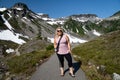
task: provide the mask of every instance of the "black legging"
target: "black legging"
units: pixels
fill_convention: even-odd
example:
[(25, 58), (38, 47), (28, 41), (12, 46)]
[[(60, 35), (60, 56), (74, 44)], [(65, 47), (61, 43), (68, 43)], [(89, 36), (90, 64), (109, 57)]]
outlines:
[(68, 63), (69, 68), (70, 67), (73, 67), (71, 54), (69, 53), (67, 54), (62, 55), (64, 54), (60, 55), (62, 54), (57, 54), (60, 64), (60, 67), (64, 67), (64, 57), (65, 57)]

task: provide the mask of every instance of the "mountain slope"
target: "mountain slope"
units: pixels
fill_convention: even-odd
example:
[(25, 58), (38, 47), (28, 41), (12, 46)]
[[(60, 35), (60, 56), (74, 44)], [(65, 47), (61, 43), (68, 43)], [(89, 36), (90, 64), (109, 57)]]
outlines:
[[(101, 65), (106, 67), (105, 68), (104, 75), (116, 73), (120, 74), (120, 57), (119, 59), (120, 55), (120, 31), (114, 31), (116, 32), (112, 32), (102, 36), (84, 44), (82, 44), (77, 47), (73, 49), (73, 53), (76, 55), (80, 57), (80, 58), (77, 59), (82, 60), (83, 64), (87, 67), (88, 66), (93, 66), (94, 64), (96, 70), (98, 67), (98, 72), (99, 74), (99, 70), (101, 67)], [(95, 73), (91, 73), (93, 74), (87, 74), (90, 76), (88, 77), (92, 77), (89, 75), (98, 75)], [(89, 68), (87, 68), (87, 70), (84, 71), (89, 71), (91, 69)], [(90, 72), (86, 72), (88, 73)]]
[[(54, 37), (54, 35), (55, 29), (40, 18), (39, 17), (36, 13), (32, 12), (27, 6), (26, 4), (22, 3), (16, 3), (14, 6), (8, 9), (4, 8), (0, 8), (0, 41), (4, 41), (5, 42), (6, 40), (6, 44), (8, 42), (14, 43), (19, 45), (28, 44), (26, 43), (30, 40), (32, 44), (32, 40), (38, 42), (37, 40), (39, 40), (39, 39), (47, 41), (46, 43), (49, 41), (44, 39), (48, 39), (50, 37)], [(6, 45), (7, 49), (12, 48), (15, 50), (16, 49), (12, 47), (12, 43), (11, 46)], [(0, 46), (3, 47), (5, 46), (5, 44), (1, 44)], [(1, 47), (0, 49), (1, 51)]]
[[(55, 30), (56, 29), (54, 29), (49, 25), (39, 18), (37, 16), (37, 14), (36, 14), (30, 10), (28, 9), (27, 5), (26, 5), (23, 3), (16, 3), (12, 8), (8, 9), (7, 10), (2, 12), (0, 18), (1, 25), (4, 25), (0, 27), (5, 27), (3, 26), (5, 25), (7, 30), (8, 28), (12, 33), (16, 34), (18, 33), (29, 37), (30, 38), (34, 38), (38, 36), (46, 37), (48, 36), (52, 36)], [(2, 28), (0, 28), (1, 31)], [(46, 35), (44, 34), (45, 32), (46, 34)], [(4, 24), (1, 23), (3, 22)]]

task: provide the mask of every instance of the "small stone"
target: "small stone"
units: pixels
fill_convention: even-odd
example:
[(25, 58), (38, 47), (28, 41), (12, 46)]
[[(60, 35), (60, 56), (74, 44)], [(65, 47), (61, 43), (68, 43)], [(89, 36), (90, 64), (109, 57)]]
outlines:
[(8, 76), (10, 75), (10, 72), (6, 72), (5, 75)]
[(113, 80), (120, 80), (120, 75), (116, 73), (113, 73)]

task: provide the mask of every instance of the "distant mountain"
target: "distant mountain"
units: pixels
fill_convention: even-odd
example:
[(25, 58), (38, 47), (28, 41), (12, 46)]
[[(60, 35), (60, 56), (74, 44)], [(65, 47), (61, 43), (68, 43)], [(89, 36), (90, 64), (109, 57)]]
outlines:
[(42, 15), (40, 15), (40, 18), (46, 21), (46, 22), (54, 27), (59, 26), (63, 26), (63, 27), (67, 33), (69, 33), (75, 36), (77, 36), (85, 39), (88, 38), (86, 39), (91, 39), (97, 36), (100, 36), (102, 33), (97, 32), (95, 29), (91, 29), (90, 31), (86, 29), (86, 24), (90, 25), (91, 23), (91, 25), (94, 24), (95, 25), (101, 22), (102, 20), (102, 19), (97, 17), (97, 15), (93, 14), (81, 14), (77, 15), (73, 15), (66, 17), (59, 18), (55, 19), (48, 17), (42, 17)]
[(120, 11), (119, 11), (114, 14), (112, 15), (115, 16), (120, 16)]
[[(48, 21), (46, 22), (52, 25), (55, 24), (64, 24), (64, 22), (70, 18), (71, 18), (76, 21), (83, 22), (91, 21), (92, 22), (97, 22), (102, 21), (102, 19), (97, 17), (97, 15), (93, 14), (85, 14), (73, 15), (66, 17), (59, 18), (55, 19), (51, 18), (47, 15), (47, 18), (46, 16), (44, 18), (44, 16), (45, 14), (40, 14), (40, 16), (42, 19)], [(38, 14), (39, 16), (39, 13)]]
[(106, 20), (116, 20), (120, 19), (120, 11), (117, 12), (111, 16), (105, 19)]

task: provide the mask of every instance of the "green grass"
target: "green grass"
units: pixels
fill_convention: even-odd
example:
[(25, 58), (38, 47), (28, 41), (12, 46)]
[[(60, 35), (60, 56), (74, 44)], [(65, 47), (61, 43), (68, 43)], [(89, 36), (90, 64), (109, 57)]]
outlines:
[[(104, 65), (105, 67), (105, 72), (106, 74), (110, 74), (110, 75), (115, 72), (119, 74), (120, 74), (120, 31), (116, 31), (116, 32), (109, 33), (106, 35), (100, 36), (102, 37), (96, 38), (97, 39), (91, 41), (84, 44), (82, 44), (77, 47), (73, 49), (73, 53), (76, 55), (82, 57), (79, 59), (78, 57), (78, 60), (81, 60), (84, 66), (88, 66), (88, 62), (90, 62), (96, 66)], [(86, 75), (87, 73), (90, 78), (89, 74), (88, 74), (90, 70), (88, 69), (90, 68), (87, 68), (85, 69)], [(92, 78), (91, 80), (93, 80)]]
[[(79, 22), (74, 20), (71, 18), (70, 18), (65, 22), (64, 27), (65, 29), (76, 33), (80, 35), (80, 36), (84, 36), (84, 34), (85, 36), (84, 31), (82, 27), (82, 23)], [(68, 28), (65, 27), (68, 26)], [(79, 32), (77, 32), (78, 29)]]
[(41, 62), (40, 61), (45, 59), (49, 57), (50, 57), (50, 56), (53, 52), (53, 50), (50, 50), (46, 51), (34, 51), (30, 53), (19, 55), (21, 56), (16, 56), (11, 58), (7, 60), (7, 64), (9, 65), (9, 71), (12, 73), (17, 74), (21, 73), (26, 74), (30, 74), (34, 71), (35, 71), (36, 64), (41, 64)]

